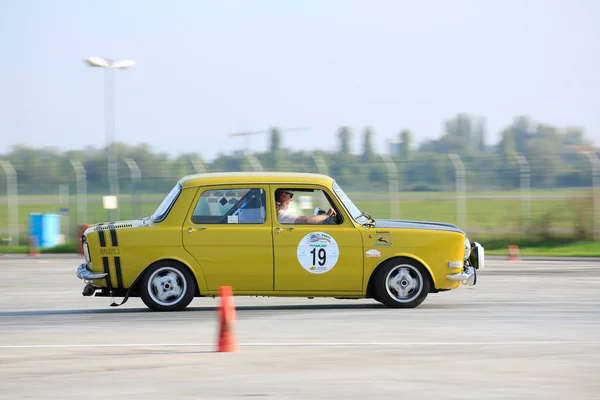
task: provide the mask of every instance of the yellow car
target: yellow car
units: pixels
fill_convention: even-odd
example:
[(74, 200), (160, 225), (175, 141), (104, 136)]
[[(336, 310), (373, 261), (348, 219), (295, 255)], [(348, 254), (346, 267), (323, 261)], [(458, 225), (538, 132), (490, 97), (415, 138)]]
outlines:
[(95, 224), (84, 230), (81, 239), (86, 261), (77, 267), (76, 275), (85, 282), (83, 296), (125, 297), (119, 305), (112, 301), (111, 306), (121, 305), (130, 297), (140, 297), (148, 308), (159, 311), (183, 310), (196, 297), (219, 296), (219, 286), (231, 286), (234, 295), (245, 296), (329, 297), (350, 299), (371, 298), (390, 307), (412, 308), (421, 304), (429, 294), (458, 288), (461, 284), (476, 285), (477, 270), (484, 267), (484, 249), (479, 243), (470, 241), (456, 225), (441, 223), (374, 219), (359, 209), (332, 178), (326, 175), (303, 173), (206, 173), (186, 176), (180, 179), (151, 216), (134, 220)]

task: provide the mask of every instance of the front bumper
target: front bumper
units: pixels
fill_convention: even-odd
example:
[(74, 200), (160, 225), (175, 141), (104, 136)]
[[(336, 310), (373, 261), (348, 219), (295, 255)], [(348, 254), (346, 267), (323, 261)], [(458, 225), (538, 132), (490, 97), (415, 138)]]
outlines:
[(465, 261), (465, 269), (459, 273), (447, 274), (446, 277), (451, 280), (456, 281), (460, 281), (464, 284), (470, 286), (476, 285), (477, 281), (477, 271), (485, 267), (485, 254), (484, 247), (477, 242), (471, 242), (471, 251), (469, 257)]
[(464, 284), (470, 286), (474, 286), (477, 282), (477, 273), (475, 267), (469, 266), (466, 270), (459, 273), (451, 274), (447, 274), (446, 277), (451, 280), (456, 281), (460, 281)]
[(76, 274), (77, 277), (85, 281), (92, 281), (97, 280), (104, 279), (108, 274), (104, 272), (102, 273), (95, 273), (91, 271), (87, 263), (82, 263), (77, 267)]

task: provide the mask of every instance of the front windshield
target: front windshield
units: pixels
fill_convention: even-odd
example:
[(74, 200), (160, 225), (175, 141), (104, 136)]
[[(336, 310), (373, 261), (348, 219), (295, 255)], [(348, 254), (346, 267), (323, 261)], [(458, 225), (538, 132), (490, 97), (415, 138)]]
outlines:
[(338, 196), (352, 217), (359, 223), (363, 224), (369, 221), (369, 218), (365, 216), (345, 193), (337, 183), (338, 182), (333, 182), (333, 188), (335, 192)]
[(151, 217), (152, 222), (160, 222), (165, 218), (173, 204), (175, 200), (178, 196), (181, 190), (181, 186), (178, 182), (171, 190), (163, 200), (154, 213)]

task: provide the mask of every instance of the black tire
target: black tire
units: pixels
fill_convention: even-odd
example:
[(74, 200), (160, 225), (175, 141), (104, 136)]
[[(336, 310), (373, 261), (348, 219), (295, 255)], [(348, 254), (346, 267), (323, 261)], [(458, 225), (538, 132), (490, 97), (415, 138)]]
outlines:
[[(420, 305), (429, 294), (431, 284), (429, 272), (419, 263), (411, 259), (405, 258), (396, 258), (387, 261), (377, 269), (373, 278), (373, 295), (374, 299), (391, 308), (414, 308)], [(389, 287), (388, 283), (394, 276), (398, 277), (394, 287)], [(403, 273), (403, 278), (397, 275)], [(402, 291), (407, 292), (402, 297)]]
[(195, 279), (188, 269), (176, 262), (172, 261), (160, 261), (149, 267), (145, 272), (140, 284), (140, 296), (145, 305), (149, 308), (155, 311), (179, 311), (184, 309), (190, 304), (194, 297), (196, 288)]

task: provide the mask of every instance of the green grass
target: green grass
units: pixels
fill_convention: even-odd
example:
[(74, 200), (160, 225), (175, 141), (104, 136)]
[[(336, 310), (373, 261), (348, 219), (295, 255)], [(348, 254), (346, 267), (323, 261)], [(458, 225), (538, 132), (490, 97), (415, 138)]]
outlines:
[[(508, 235), (484, 233), (480, 235), (473, 235), (469, 234), (470, 240), (476, 240), (484, 246), (487, 255), (508, 256), (508, 245), (517, 245), (521, 256), (560, 256), (589, 257), (600, 257), (600, 242), (586, 241), (578, 240), (568, 235), (555, 235), (551, 237), (545, 237), (538, 235), (522, 234)], [(70, 243), (61, 245), (51, 248), (46, 248), (40, 249), (40, 253), (44, 254), (59, 253), (76, 253), (78, 250), (74, 240)], [(25, 254), (29, 251), (28, 246), (0, 246), (0, 253)]]
[[(503, 198), (499, 192), (498, 197), (491, 199), (469, 199), (466, 203), (467, 218), (465, 228), (519, 228), (522, 206), (521, 200), (517, 198)], [(561, 191), (562, 199), (531, 199), (531, 217), (534, 222), (547, 214), (556, 228), (574, 228), (574, 218), (583, 213), (589, 213), (592, 207), (591, 198), (575, 199), (567, 197), (583, 194)], [(415, 195), (399, 197), (397, 204), (399, 217), (405, 219), (430, 220), (454, 223), (458, 223), (456, 201), (452, 199), (438, 199), (442, 194), (422, 193), (427, 199), (412, 199)], [(21, 229), (27, 229), (29, 213), (58, 213), (61, 208), (53, 196), (20, 196), (19, 223)], [(370, 199), (364, 194), (354, 193), (349, 194), (359, 208), (377, 218), (389, 218), (391, 214), (388, 199), (371, 199), (386, 194), (369, 193)], [(102, 208), (101, 196), (88, 196), (87, 224), (108, 220), (108, 212)], [(162, 200), (163, 195), (144, 195), (139, 205), (139, 214), (135, 217), (150, 215)], [(121, 196), (120, 201), (120, 219), (134, 218), (134, 208), (129, 196)], [(8, 209), (6, 204), (0, 204), (0, 227), (8, 227)], [(74, 198), (69, 207), (71, 226), (76, 227), (77, 219), (77, 204)], [(482, 193), (473, 193), (474, 196)]]
[[(544, 245), (519, 247), (519, 252), (520, 256), (536, 256), (559, 257), (600, 257), (600, 242), (573, 242), (575, 243), (563, 244), (548, 244)], [(489, 249), (486, 248), (486, 255), (497, 255), (508, 256), (507, 248)]]
[[(568, 256), (575, 257), (600, 257), (600, 242), (583, 242), (561, 243), (554, 243), (530, 241), (523, 246), (519, 246), (519, 250), (520, 256), (533, 256), (564, 257)], [(504, 240), (507, 244), (501, 247), (498, 242), (492, 241), (488, 243), (485, 240), (481, 242), (485, 248), (486, 255), (508, 256), (507, 248), (509, 243), (514, 243), (510, 240)], [(40, 249), (40, 254), (76, 253), (77, 249), (74, 244), (57, 246), (53, 248)], [(30, 250), (25, 246), (12, 246), (8, 247), (0, 247), (0, 254), (27, 254)]]
[[(521, 201), (516, 199), (478, 199), (466, 201), (466, 220), (462, 227), (485, 228), (519, 228), (522, 208)], [(458, 223), (456, 200), (433, 200), (399, 200), (398, 205), (398, 216), (402, 219), (430, 220), (453, 223)], [(573, 209), (571, 200), (565, 199), (555, 200), (532, 200), (530, 210), (532, 222), (537, 220), (549, 213), (555, 227), (570, 228), (574, 227), (573, 220), (576, 211), (588, 211), (591, 206), (582, 201), (582, 209)], [(388, 201), (359, 200), (354, 202), (360, 209), (369, 213), (374, 217), (387, 218), (391, 215)]]
[[(589, 189), (561, 189), (555, 190), (532, 191), (532, 196), (559, 196), (551, 199), (532, 198), (530, 205), (531, 217), (530, 229), (553, 243), (572, 246), (556, 238), (556, 232), (561, 230), (587, 232), (587, 237), (583, 234), (578, 240), (588, 240), (592, 227), (592, 200)], [(480, 192), (469, 192), (469, 196), (490, 196), (490, 199), (472, 198), (466, 202), (466, 221), (461, 226), (469, 236), (479, 240), (484, 237), (491, 244), (508, 237), (514, 242), (521, 236), (518, 232), (521, 225), (522, 204), (520, 198), (507, 198), (516, 195), (519, 191), (482, 191)], [(398, 208), (391, 211), (387, 193), (365, 192), (354, 192), (348, 194), (361, 210), (370, 214), (376, 218), (392, 218), (392, 211), (396, 211), (400, 219), (424, 220), (457, 223), (457, 205), (454, 199), (442, 199), (443, 196), (454, 196), (454, 192), (420, 192), (400, 193), (394, 207)], [(30, 213), (58, 213), (60, 208), (57, 197), (49, 195), (25, 195), (19, 197), (19, 224), (21, 232), (20, 243), (25, 244)], [(124, 194), (119, 198), (120, 220), (150, 215), (162, 200), (165, 194), (144, 194), (140, 196), (142, 201), (136, 205), (131, 201), (131, 196)], [(535, 252), (535, 255), (568, 252), (595, 252), (593, 245), (564, 249), (538, 243), (522, 243), (522, 252)], [(61, 230), (65, 234), (68, 244), (73, 244), (78, 229), (77, 198), (71, 195), (68, 218), (63, 218)], [(108, 212), (102, 208), (102, 195), (88, 195), (87, 216), (85, 223), (95, 223), (108, 220)], [(9, 227), (7, 202), (5, 197), (0, 199), (0, 228)], [(506, 243), (496, 247), (484, 244), (491, 254), (506, 254)], [(510, 229), (516, 232), (510, 236), (501, 229)], [(0, 238), (6, 238), (9, 234), (0, 232)]]
[[(572, 196), (589, 195), (591, 188), (559, 188), (557, 189), (533, 189), (529, 192), (531, 196), (562, 196), (567, 197)], [(502, 197), (517, 196), (521, 194), (520, 189), (513, 189), (511, 190), (494, 190), (468, 191), (467, 196), (477, 197), (478, 196), (483, 196)], [(456, 191), (452, 190), (453, 191), (428, 191), (400, 192), (399, 196), (403, 198), (410, 198), (427, 196), (432, 198), (454, 196), (456, 195)], [(357, 196), (364, 197), (371, 197), (388, 196), (389, 192), (348, 192), (349, 197), (353, 198)]]
[[(54, 247), (48, 248), (43, 248), (39, 249), (39, 254), (60, 254), (77, 253), (78, 249), (74, 243), (70, 244), (59, 245)], [(5, 246), (0, 248), (0, 254), (25, 254), (29, 253), (29, 248), (26, 246)]]

